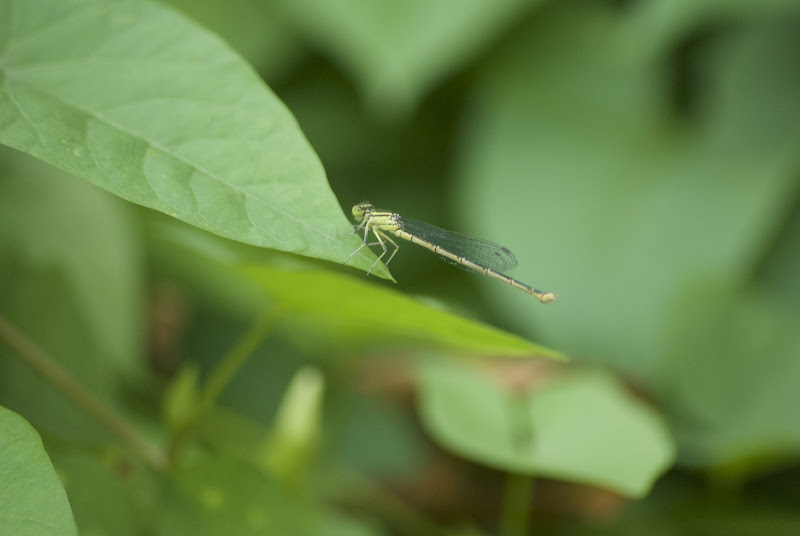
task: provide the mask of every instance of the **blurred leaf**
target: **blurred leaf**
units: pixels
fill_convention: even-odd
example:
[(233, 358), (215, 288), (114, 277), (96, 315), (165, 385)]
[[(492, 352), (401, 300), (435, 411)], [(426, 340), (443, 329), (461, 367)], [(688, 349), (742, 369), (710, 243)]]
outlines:
[(792, 213), (786, 222), (776, 242), (760, 267), (758, 277), (760, 286), (775, 299), (783, 301), (793, 308), (796, 312), (800, 312), (800, 280), (797, 276), (800, 271), (800, 222), (800, 198), (798, 198)]
[(519, 337), (476, 321), (463, 318), (407, 297), (401, 293), (342, 274), (321, 270), (288, 270), (278, 267), (262, 265), (243, 268), (243, 273), (254, 281), (284, 309), (297, 315), (292, 317), (308, 326), (312, 332), (321, 333), (341, 341), (395, 341), (432, 343), (477, 354), (563, 358), (558, 352), (529, 342)]
[(353, 74), (375, 111), (388, 116), (406, 113), (433, 86), (458, 69), (496, 37), (499, 32), (540, 0), (369, 0), (349, 0), (334, 2), (323, 0), (290, 0), (282, 3), (298, 28), (344, 64), (345, 68)]
[[(241, 296), (244, 307), (279, 307), (303, 327), (306, 338), (314, 338), (330, 349), (331, 344), (362, 344), (367, 341), (386, 343), (399, 341), (432, 343), (479, 354), (564, 358), (560, 353), (487, 325), (460, 317), (410, 298), (397, 291), (372, 283), (368, 279), (331, 271), (297, 257), (275, 254), (233, 243), (169, 221), (156, 223), (158, 230), (152, 234), (162, 254), (171, 256), (190, 267), (204, 266), (203, 270), (214, 270), (214, 284), (224, 287), (242, 287)], [(541, 305), (528, 295), (529, 309)]]
[(66, 494), (42, 445), (39, 435), (23, 418), (0, 406), (0, 475), (2, 482), (0, 486), (0, 534), (19, 536), (54, 536), (77, 535), (77, 530)]
[[(796, 380), (800, 377), (800, 315), (775, 301), (770, 301), (752, 293), (744, 293), (735, 299), (706, 294), (699, 302), (694, 294), (675, 310), (678, 325), (682, 327), (670, 353), (677, 357), (671, 362), (669, 400), (681, 452), (681, 462), (694, 466), (715, 466), (746, 474), (780, 463), (786, 458), (795, 458), (800, 450), (800, 394)], [(695, 312), (690, 321), (681, 312), (690, 306)]]
[[(214, 316), (210, 323), (229, 322), (233, 331), (240, 333), (243, 326), (238, 320), (251, 321), (253, 317), (261, 313), (269, 303), (254, 283), (232, 272), (228, 264), (239, 258), (241, 248), (257, 258), (272, 257), (273, 251), (245, 246), (240, 248), (234, 243), (214, 237), (158, 213), (148, 212), (142, 218), (148, 252), (159, 273), (172, 280), (180, 281), (181, 285), (191, 290), (194, 297), (209, 308)], [(231, 338), (221, 341), (209, 357), (215, 360), (225, 349)], [(232, 331), (228, 337), (236, 337)], [(202, 344), (202, 348), (207, 349), (208, 345)]]
[(254, 465), (258, 463), (254, 453), (258, 451), (269, 431), (267, 425), (245, 416), (240, 412), (230, 410), (225, 407), (217, 406), (204, 415), (197, 425), (197, 434), (205, 444), (211, 445), (218, 454), (246, 461)]
[[(99, 350), (118, 371), (129, 375), (138, 373), (144, 305), (142, 295), (143, 280), (141, 251), (135, 223), (126, 204), (51, 167), (19, 153), (0, 147), (0, 164), (5, 164), (5, 172), (0, 168), (0, 253), (8, 262), (29, 266), (32, 270), (53, 269), (61, 273), (77, 299), (76, 303)], [(3, 280), (11, 274), (0, 270), (0, 280), (8, 290), (23, 282), (19, 280)], [(39, 281), (23, 270), (18, 276), (28, 280), (34, 289)], [(10, 305), (12, 291), (1, 293)], [(23, 302), (15, 304), (26, 309), (31, 306)], [(7, 308), (0, 303), (0, 310)]]
[(430, 444), (420, 431), (417, 421), (405, 405), (394, 403), (386, 397), (357, 393), (349, 393), (332, 399), (326, 406), (325, 435), (328, 452), (347, 466), (361, 474), (382, 480), (406, 480), (421, 468), (434, 464)]
[[(357, 237), (339, 237), (351, 229), (327, 184), (322, 166), (287, 109), (239, 57), (215, 36), (158, 4), (134, 0), (35, 0), (19, 3), (0, 0), (0, 12), (14, 12), (13, 24), (0, 27), (0, 78), (0, 141), (31, 154), (133, 202), (150, 207), (217, 234), (256, 245), (341, 262), (358, 244)], [(369, 267), (372, 254), (365, 252), (352, 260), (354, 266)], [(376, 275), (388, 275), (381, 265)]]
[(187, 425), (194, 416), (199, 400), (199, 369), (193, 362), (183, 365), (168, 386), (164, 395), (163, 410), (167, 422), (173, 430), (178, 430)]
[[(734, 290), (747, 277), (765, 242), (775, 232), (797, 182), (796, 165), (800, 141), (800, 70), (793, 52), (800, 44), (795, 26), (753, 25), (728, 34), (693, 57), (706, 85), (702, 109), (691, 122), (670, 112), (666, 65), (641, 63), (625, 20), (600, 3), (561, 3), (544, 12), (514, 40), (484, 76), (480, 89), (473, 95), (468, 134), (463, 145), (462, 180), (457, 189), (466, 219), (486, 236), (501, 236), (529, 271), (520, 276), (561, 296), (536, 327), (552, 344), (621, 368), (657, 386), (661, 381), (660, 349), (670, 337), (669, 312), (682, 290), (711, 279)], [(509, 319), (526, 330), (523, 295), (502, 302)]]
[(629, 394), (609, 375), (588, 371), (565, 373), (526, 395), (512, 394), (478, 373), (454, 362), (433, 359), (422, 362), (419, 370), (421, 418), (428, 431), (443, 445), (468, 459), (502, 470), (572, 481), (606, 487), (632, 497), (641, 497), (647, 494), (655, 479), (670, 466), (674, 456), (674, 447), (665, 425), (655, 412)]
[(749, 0), (671, 0), (667, 2), (659, 0), (646, 0), (632, 4), (632, 26), (641, 41), (641, 50), (650, 53), (654, 52), (663, 53), (677, 41), (694, 30), (725, 22), (750, 22), (771, 17), (788, 17), (800, 13), (800, 4), (795, 0), (760, 0), (756, 2)]
[[(118, 391), (120, 379), (137, 379), (141, 373), (141, 329), (144, 316), (142, 298), (142, 262), (134, 227), (125, 204), (97, 189), (31, 158), (9, 157), (10, 150), (0, 152), (6, 171), (0, 182), (0, 312), (69, 370), (72, 375), (98, 396), (108, 401), (113, 400)], [(107, 437), (95, 422), (43, 382), (40, 377), (17, 360), (5, 357), (0, 360), (0, 400), (21, 412), (42, 431), (64, 438), (96, 440)]]
[(299, 486), (305, 481), (314, 456), (319, 448), (322, 402), (325, 384), (323, 375), (318, 369), (309, 366), (299, 369), (287, 386), (268, 439), (263, 443), (259, 457), (264, 468), (287, 486)]
[(284, 71), (297, 57), (297, 44), (288, 30), (288, 26), (282, 19), (274, 2), (261, 0), (166, 0), (169, 4), (197, 20), (222, 37), (264, 76), (269, 80)]
[(277, 482), (251, 465), (231, 460), (220, 459), (214, 460), (210, 459), (190, 466), (177, 469), (170, 479), (163, 505), (159, 534), (174, 536), (186, 535), (201, 536), (217, 536), (221, 534), (235, 534), (241, 536), (271, 534), (299, 535), (314, 534), (308, 512), (303, 511), (286, 496)]

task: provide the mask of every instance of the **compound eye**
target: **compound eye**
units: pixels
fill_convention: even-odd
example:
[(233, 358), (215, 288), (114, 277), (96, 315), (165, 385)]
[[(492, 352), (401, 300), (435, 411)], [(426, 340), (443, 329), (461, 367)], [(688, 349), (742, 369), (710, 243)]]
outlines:
[(372, 204), (367, 202), (363, 202), (353, 206), (352, 211), (353, 216), (359, 219), (363, 218), (366, 214), (370, 213), (374, 210)]

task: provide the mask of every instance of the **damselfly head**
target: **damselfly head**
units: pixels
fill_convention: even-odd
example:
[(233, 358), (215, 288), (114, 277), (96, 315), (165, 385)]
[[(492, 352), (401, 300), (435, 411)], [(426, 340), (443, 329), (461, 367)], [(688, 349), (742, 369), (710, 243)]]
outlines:
[(374, 206), (368, 202), (364, 202), (353, 206), (352, 211), (353, 216), (358, 220), (362, 220), (366, 215), (374, 211)]

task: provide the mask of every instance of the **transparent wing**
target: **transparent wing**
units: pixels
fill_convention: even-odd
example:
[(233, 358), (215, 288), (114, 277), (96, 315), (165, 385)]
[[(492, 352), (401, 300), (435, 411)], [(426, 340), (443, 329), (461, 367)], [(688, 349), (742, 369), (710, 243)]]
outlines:
[[(445, 230), (424, 222), (402, 218), (402, 225), (403, 230), (424, 240), (439, 246), (444, 249), (497, 272), (503, 272), (517, 266), (518, 262), (514, 254), (508, 249), (493, 242)], [(461, 266), (448, 260), (442, 257), (445, 261)]]

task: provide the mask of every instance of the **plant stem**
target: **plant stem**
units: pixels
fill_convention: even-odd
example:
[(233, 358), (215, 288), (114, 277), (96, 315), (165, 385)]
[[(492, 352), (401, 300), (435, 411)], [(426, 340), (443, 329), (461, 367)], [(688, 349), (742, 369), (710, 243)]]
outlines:
[(229, 351), (224, 356), (209, 376), (201, 392), (196, 417), (201, 417), (213, 407), (222, 391), (226, 388), (235, 375), (271, 331), (283, 314), (277, 310), (272, 309), (259, 317)]
[(529, 534), (530, 524), (530, 514), (533, 486), (533, 480), (531, 476), (510, 472), (507, 476), (505, 493), (500, 522), (500, 535), (505, 536), (524, 536)]
[(19, 357), (40, 374), (51, 384), (84, 411), (124, 442), (139, 456), (156, 469), (164, 469), (167, 464), (167, 457), (160, 447), (150, 441), (133, 426), (121, 415), (77, 381), (74, 377), (46, 352), (22, 333), (19, 329), (2, 316), (0, 316), (0, 337)]
[(213, 408), (222, 392), (229, 384), (235, 375), (283, 316), (283, 312), (278, 309), (273, 309), (262, 314), (223, 357), (210, 374), (200, 394), (197, 406), (192, 414), (175, 433), (169, 451), (169, 458), (174, 459), (177, 455), (183, 442), (197, 423), (204, 416)]

